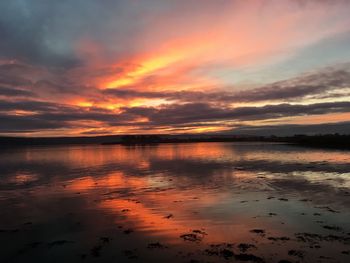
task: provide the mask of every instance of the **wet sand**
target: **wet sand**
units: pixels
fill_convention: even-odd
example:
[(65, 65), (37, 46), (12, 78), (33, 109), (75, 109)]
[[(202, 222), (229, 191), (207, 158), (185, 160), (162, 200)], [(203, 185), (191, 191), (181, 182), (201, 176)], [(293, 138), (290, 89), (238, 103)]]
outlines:
[(310, 149), (271, 143), (196, 143), (192, 144), (167, 144), (155, 146), (124, 146), (118, 145), (94, 146), (34, 147), (0, 151), (0, 262), (238, 262), (350, 262), (350, 151)]

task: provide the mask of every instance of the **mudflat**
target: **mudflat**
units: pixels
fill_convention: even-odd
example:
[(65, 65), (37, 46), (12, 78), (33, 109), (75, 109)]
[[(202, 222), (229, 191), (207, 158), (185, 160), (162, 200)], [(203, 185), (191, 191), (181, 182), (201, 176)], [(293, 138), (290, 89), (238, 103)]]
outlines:
[(0, 150), (0, 262), (226, 262), (230, 261), (238, 262), (350, 262), (350, 151), (298, 147), (277, 143), (205, 143), (146, 145), (142, 146), (102, 145), (46, 147), (31, 147)]

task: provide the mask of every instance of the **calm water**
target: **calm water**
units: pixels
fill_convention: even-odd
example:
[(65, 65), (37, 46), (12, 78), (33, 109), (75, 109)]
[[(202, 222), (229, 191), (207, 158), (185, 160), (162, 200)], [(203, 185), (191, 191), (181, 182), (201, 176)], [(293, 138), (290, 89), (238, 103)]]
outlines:
[(157, 146), (132, 147), (118, 146), (81, 146), (24, 148), (0, 151), (0, 262), (227, 262), (278, 262), (283, 259), (292, 262), (350, 262), (350, 152), (345, 151), (310, 149), (278, 144), (197, 143), (193, 144), (165, 144)]

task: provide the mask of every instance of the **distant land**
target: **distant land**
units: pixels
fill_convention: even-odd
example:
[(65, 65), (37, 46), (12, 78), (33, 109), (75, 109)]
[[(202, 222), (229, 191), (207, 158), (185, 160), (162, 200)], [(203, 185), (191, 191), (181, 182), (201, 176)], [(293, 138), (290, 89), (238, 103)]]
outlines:
[(309, 135), (342, 134), (350, 134), (350, 121), (346, 121), (344, 122), (327, 123), (317, 124), (296, 124), (274, 125), (269, 125), (249, 126), (245, 125), (234, 129), (228, 132), (228, 133), (236, 135), (243, 135), (268, 136), (275, 135), (284, 137), (289, 136), (293, 136), (297, 134)]
[(123, 145), (150, 145), (166, 143), (184, 143), (207, 142), (267, 142), (286, 143), (304, 146), (327, 148), (350, 149), (350, 134), (333, 134), (315, 135), (269, 136), (234, 135), (220, 135), (206, 134), (196, 135), (192, 134), (174, 135), (157, 134), (155, 135), (113, 135), (105, 136), (83, 137), (4, 137), (0, 137), (0, 147), (30, 146), (59, 145), (76, 145), (93, 144), (112, 145), (116, 144)]

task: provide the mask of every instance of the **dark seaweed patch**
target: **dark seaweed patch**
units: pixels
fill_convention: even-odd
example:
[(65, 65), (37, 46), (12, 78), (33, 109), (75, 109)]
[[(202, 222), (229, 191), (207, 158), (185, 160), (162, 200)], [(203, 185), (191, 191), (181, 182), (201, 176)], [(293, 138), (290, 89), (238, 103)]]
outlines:
[(102, 246), (101, 245), (97, 245), (93, 247), (90, 251), (91, 256), (95, 257), (99, 257), (101, 253)]
[(62, 240), (55, 240), (57, 241), (53, 241), (49, 243), (48, 244), (49, 248), (56, 246), (61, 246), (69, 243), (73, 243), (72, 241)]
[(241, 243), (237, 246), (240, 251), (245, 252), (250, 249), (255, 248), (256, 250), (256, 246), (253, 244), (243, 243)]
[(134, 230), (130, 228), (123, 231), (124, 234), (129, 234), (134, 232)]
[(168, 247), (164, 245), (159, 242), (154, 242), (156, 243), (149, 243), (147, 247), (149, 249), (164, 249)]
[(288, 241), (291, 239), (288, 237), (269, 237), (266, 239), (273, 241)]
[(288, 255), (293, 256), (295, 256), (300, 258), (304, 258), (304, 251), (298, 250), (289, 250), (288, 253)]
[(341, 228), (337, 226), (332, 226), (326, 225), (322, 227), (324, 228), (324, 229), (336, 231), (342, 231), (342, 228)]

